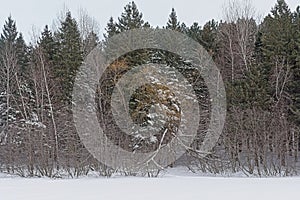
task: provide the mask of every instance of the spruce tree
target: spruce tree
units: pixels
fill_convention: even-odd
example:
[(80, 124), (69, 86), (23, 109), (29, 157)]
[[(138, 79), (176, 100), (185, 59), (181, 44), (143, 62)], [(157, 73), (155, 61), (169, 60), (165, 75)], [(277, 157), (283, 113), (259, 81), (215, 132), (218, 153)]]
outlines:
[(202, 35), (201, 33), (201, 38), (200, 42), (207, 51), (214, 57), (215, 53), (216, 55), (217, 47), (217, 35), (218, 23), (214, 20), (212, 20), (208, 22), (203, 26)]
[(42, 33), (38, 43), (40, 44), (38, 45), (42, 48), (44, 55), (49, 62), (53, 62), (56, 52), (58, 48), (58, 44), (55, 40), (52, 32), (49, 30), (48, 25), (46, 25)]
[(19, 70), (19, 75), (23, 78), (28, 78), (29, 74), (28, 68), (29, 58), (29, 48), (26, 44), (24, 39), (22, 33), (20, 33), (16, 40), (16, 49), (18, 64), (20, 69)]
[(170, 13), (166, 28), (169, 29), (177, 31), (181, 31), (181, 29), (180, 22), (178, 21), (176, 12), (174, 8), (172, 8), (171, 13)]
[(262, 63), (263, 61), (263, 49), (262, 51), (263, 47), (262, 36), (263, 34), (261, 30), (258, 30), (258, 31), (256, 35), (255, 48), (254, 59), (255, 59), (257, 63)]
[(104, 35), (105, 39), (107, 39), (120, 32), (118, 31), (117, 30), (117, 26), (115, 22), (114, 21), (113, 17), (110, 17), (109, 22), (108, 22), (106, 27), (105, 29), (106, 33)]
[(80, 34), (77, 24), (76, 20), (72, 17), (70, 12), (67, 11), (65, 21), (61, 22), (61, 26), (56, 34), (56, 39), (58, 43), (58, 50), (55, 56), (55, 74), (59, 81), (61, 85), (61, 90), (63, 99), (70, 103), (71, 102), (71, 98), (73, 87), (73, 85), (77, 71), (81, 65), (83, 60), (83, 55)]
[(27, 119), (26, 118), (28, 105), (25, 102), (31, 90), (27, 84), (26, 78), (28, 78), (27, 73), (28, 72), (26, 67), (28, 63), (28, 49), (23, 38), (22, 34), (18, 33), (15, 21), (9, 16), (7, 21), (6, 21), (0, 37), (0, 85), (0, 124), (2, 129), (1, 131), (11, 140), (7, 143), (17, 146), (7, 148), (14, 148), (22, 145), (22, 141), (25, 137), (22, 133), (24, 130), (24, 123)]
[[(58, 139), (58, 146), (59, 152), (58, 161), (60, 164), (69, 166), (74, 169), (78, 167), (82, 153), (86, 151), (80, 142), (80, 139), (76, 132), (71, 109), (72, 107), (72, 95), (74, 83), (77, 73), (83, 61), (82, 40), (77, 22), (72, 16), (70, 12), (67, 12), (64, 21), (61, 22), (61, 26), (58, 31), (54, 34), (55, 40), (57, 43), (57, 50), (54, 57), (54, 75), (59, 87), (56, 92), (57, 96), (55, 100), (54, 112), (57, 120), (57, 128), (59, 136)], [(70, 176), (76, 176), (76, 172), (70, 170)]]
[(9, 16), (7, 21), (6, 21), (3, 29), (3, 33), (1, 35), (1, 40), (2, 42), (6, 41), (7, 43), (14, 44), (18, 35), (18, 34), (15, 21), (13, 20), (11, 16)]
[[(13, 83), (12, 79), (17, 75), (19, 79), (26, 79), (26, 67), (28, 63), (28, 49), (23, 38), (22, 34), (17, 32), (16, 22), (9, 16), (3, 28), (3, 32), (1, 33), (0, 40), (0, 66), (5, 69), (0, 70), (5, 74), (1, 74), (1, 88), (5, 88), (9, 86), (7, 86), (7, 81), (9, 84)], [(9, 89), (11, 90), (15, 90), (14, 94), (17, 91), (16, 86)], [(7, 77), (11, 77), (8, 80)]]
[(195, 22), (188, 28), (187, 33), (187, 35), (196, 41), (201, 44), (202, 40), (201, 42), (202, 37), (201, 39), (202, 30), (200, 25), (199, 27), (199, 24), (196, 22)]
[(4, 25), (3, 30), (0, 37), (0, 66), (1, 70), (0, 79), (0, 116), (1, 114), (0, 120), (1, 132), (6, 133), (10, 123), (14, 123), (16, 118), (16, 111), (11, 104), (12, 104), (12, 100), (11, 96), (16, 93), (17, 90), (15, 82), (13, 79), (15, 73), (17, 69), (15, 61), (16, 49), (16, 41), (18, 34), (15, 21), (9, 16), (7, 20)]
[(99, 39), (97, 35), (97, 34), (92, 31), (92, 32), (89, 33), (87, 37), (83, 40), (83, 49), (84, 57), (88, 55), (99, 43)]

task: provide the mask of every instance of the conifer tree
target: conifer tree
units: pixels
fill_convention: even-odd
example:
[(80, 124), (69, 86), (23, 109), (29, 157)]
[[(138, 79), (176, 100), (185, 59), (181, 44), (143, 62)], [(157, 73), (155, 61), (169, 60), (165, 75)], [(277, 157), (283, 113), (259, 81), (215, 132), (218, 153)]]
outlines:
[(217, 50), (217, 35), (218, 23), (214, 20), (212, 20), (208, 22), (203, 26), (203, 28), (201, 36), (201, 43), (206, 50), (207, 50), (213, 57)]
[(171, 13), (170, 13), (166, 28), (169, 29), (177, 31), (181, 31), (180, 22), (178, 21), (176, 12), (174, 8), (172, 8)]
[[(106, 30), (106, 34), (103, 36), (107, 39), (111, 37), (116, 34), (129, 30), (141, 28), (150, 28), (150, 24), (149, 23), (144, 21), (143, 19), (143, 15), (138, 9), (134, 1), (132, 1), (125, 6), (123, 11), (117, 22), (114, 22), (113, 18), (111, 17), (107, 25)], [(145, 50), (139, 50), (141, 51), (130, 53), (121, 59), (126, 60), (126, 62), (130, 63), (131, 66), (142, 64), (146, 62), (146, 60), (149, 60), (149, 51)], [(105, 40), (104, 43), (105, 45)]]
[(72, 17), (70, 12), (67, 11), (65, 21), (61, 22), (61, 26), (59, 30), (56, 34), (56, 39), (58, 43), (58, 50), (55, 56), (55, 73), (57, 77), (61, 84), (61, 91), (63, 94), (63, 99), (68, 101), (70, 104), (73, 87), (73, 85), (77, 71), (81, 65), (83, 60), (83, 55), (80, 34), (77, 24), (76, 20)]
[(7, 42), (12, 44), (15, 43), (16, 39), (18, 35), (18, 34), (15, 21), (13, 20), (11, 16), (9, 16), (7, 21), (6, 21), (3, 29), (3, 33), (1, 35), (1, 41), (4, 42), (2, 41), (7, 41)]
[(47, 24), (41, 34), (41, 36), (39, 42), (38, 42), (40, 47), (42, 48), (44, 55), (48, 61), (53, 62), (58, 46), (57, 44), (58, 44), (55, 40), (52, 32), (49, 29)]
[(278, 0), (275, 6), (271, 11), (271, 13), (264, 20), (262, 24), (261, 33), (261, 45), (257, 42), (256, 46), (260, 45), (261, 46), (257, 51), (261, 51), (262, 55), (258, 57), (262, 58), (261, 69), (263, 75), (268, 82), (268, 88), (269, 94), (273, 99), (279, 106), (278, 102), (285, 104), (284, 102), (287, 101), (287, 95), (286, 95), (288, 88), (287, 88), (290, 75), (291, 68), (295, 67), (295, 48), (296, 50), (295, 41), (295, 31), (293, 23), (293, 16), (288, 6), (284, 0)]
[(25, 67), (27, 64), (27, 54), (26, 56), (27, 47), (23, 39), (22, 35), (18, 33), (15, 22), (10, 15), (5, 23), (0, 39), (0, 65), (2, 74), (0, 75), (1, 81), (0, 80), (1, 86), (0, 85), (1, 90), (0, 92), (6, 96), (6, 103), (5, 101), (6, 106), (10, 107), (10, 103), (12, 99), (10, 95), (16, 95), (18, 92), (18, 88), (20, 84), (16, 78), (21, 79), (21, 75), (25, 75)]
[(92, 31), (91, 31), (83, 41), (83, 51), (84, 57), (88, 55), (99, 43), (99, 39), (97, 35), (97, 34)]
[[(12, 164), (16, 152), (12, 149), (19, 150), (27, 136), (22, 134), (26, 129), (26, 123), (30, 114), (28, 110), (28, 104), (26, 102), (30, 97), (30, 88), (26, 82), (26, 67), (28, 63), (27, 47), (22, 35), (18, 33), (15, 20), (14, 21), (10, 15), (5, 23), (0, 39), (0, 90), (0, 123), (2, 135), (6, 138), (4, 142), (7, 148), (5, 154), (7, 154), (8, 163)], [(0, 138), (0, 143), (3, 143), (2, 138)]]
[(3, 33), (1, 34), (0, 43), (1, 47), (4, 49), (12, 51), (9, 53), (13, 53), (16, 54), (16, 58), (18, 66), (18, 72), (23, 71), (24, 73), (27, 63), (28, 65), (28, 48), (23, 38), (23, 35), (17, 31), (16, 24), (14, 20), (13, 20), (11, 16), (9, 16), (8, 19), (5, 24), (3, 29)]
[(202, 41), (201, 40), (202, 29), (201, 28), (197, 22), (195, 22), (188, 28), (187, 33), (187, 35), (193, 39), (201, 44)]
[(144, 22), (143, 18), (143, 14), (139, 12), (139, 11), (134, 1), (132, 1), (124, 7), (124, 11), (118, 19), (118, 23), (116, 24), (117, 30), (117, 32), (122, 32), (128, 30), (145, 27), (150, 27), (149, 23), (148, 22)]
[(17, 55), (18, 63), (20, 69), (19, 74), (23, 79), (26, 78), (28, 78), (29, 74), (28, 68), (29, 56), (29, 48), (26, 44), (22, 34), (21, 32), (16, 40), (16, 51)]
[(289, 91), (292, 101), (291, 105), (290, 106), (290, 117), (299, 127), (300, 123), (300, 73), (300, 5), (296, 10), (294, 14), (294, 18), (295, 36), (295, 41), (296, 45), (295, 50), (295, 64), (292, 70), (293, 75), (292, 76), (292, 80), (290, 84), (289, 85)]
[(118, 33), (116, 23), (114, 21), (113, 17), (110, 17), (109, 22), (108, 22), (106, 27), (105, 29), (106, 33), (104, 35), (105, 39), (112, 37), (113, 35)]
[(15, 21), (9, 16), (3, 28), (0, 39), (0, 66), (1, 70), (0, 81), (0, 95), (1, 93), (0, 106), (1, 117), (0, 120), (1, 129), (5, 134), (6, 130), (3, 129), (9, 129), (9, 124), (14, 122), (16, 118), (16, 112), (12, 105), (12, 100), (11, 96), (16, 93), (17, 89), (15, 85), (14, 76), (16, 72), (17, 68), (16, 63), (16, 41), (18, 34)]
[(271, 11), (271, 13), (264, 20), (262, 26), (262, 51), (264, 59), (264, 70), (266, 75), (269, 76), (271, 72), (274, 65), (274, 61), (279, 59), (283, 59), (286, 64), (290, 64), (294, 62), (293, 57), (292, 59), (293, 52), (295, 48), (294, 44), (293, 31), (292, 14), (288, 6), (284, 0), (278, 0), (276, 5)]
[(270, 108), (270, 97), (268, 93), (267, 86), (266, 88), (267, 83), (259, 67), (257, 66), (252, 66), (250, 71), (248, 71), (244, 79), (234, 81), (234, 82), (227, 85), (227, 96), (229, 103), (229, 108), (232, 107), (237, 106), (240, 108), (245, 109), (258, 108), (266, 110)]

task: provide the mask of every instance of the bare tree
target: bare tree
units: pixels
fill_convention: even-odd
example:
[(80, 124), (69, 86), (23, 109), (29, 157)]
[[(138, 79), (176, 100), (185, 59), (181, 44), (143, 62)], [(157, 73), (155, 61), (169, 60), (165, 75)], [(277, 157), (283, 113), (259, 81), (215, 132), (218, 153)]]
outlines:
[[(230, 68), (230, 77), (231, 81), (243, 77), (250, 69), (252, 62), (254, 52), (257, 30), (256, 20), (258, 19), (255, 9), (252, 5), (250, 0), (230, 0), (224, 8), (223, 13), (225, 21), (220, 24), (219, 33), (219, 39), (222, 45), (221, 50), (224, 57), (225, 66)], [(228, 69), (222, 69), (227, 73)]]

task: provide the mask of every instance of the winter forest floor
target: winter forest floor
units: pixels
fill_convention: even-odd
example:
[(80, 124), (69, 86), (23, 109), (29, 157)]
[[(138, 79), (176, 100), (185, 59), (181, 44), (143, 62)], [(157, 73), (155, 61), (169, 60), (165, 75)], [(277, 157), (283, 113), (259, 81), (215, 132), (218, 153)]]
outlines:
[(187, 199), (185, 200), (216, 199), (229, 200), (239, 199), (248, 200), (261, 199), (268, 200), (297, 199), (300, 195), (299, 187), (300, 181), (300, 177), (286, 178), (248, 178), (239, 176), (235, 177), (213, 177), (198, 175), (183, 171), (182, 169), (174, 169), (157, 178), (121, 177), (117, 176), (110, 178), (102, 178), (88, 177), (76, 179), (59, 179), (37, 178), (21, 178), (4, 174), (0, 174), (0, 200), (84, 200), (120, 200), (157, 200), (164, 199), (177, 200)]

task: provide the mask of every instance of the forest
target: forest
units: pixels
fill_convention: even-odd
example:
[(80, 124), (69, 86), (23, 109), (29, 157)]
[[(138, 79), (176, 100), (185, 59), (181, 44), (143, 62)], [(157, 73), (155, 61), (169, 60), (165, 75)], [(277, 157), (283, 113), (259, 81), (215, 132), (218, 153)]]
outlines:
[(117, 19), (111, 17), (106, 26), (104, 36), (100, 35), (98, 22), (85, 11), (81, 10), (76, 18), (68, 9), (56, 18), (56, 27), (52, 29), (47, 24), (41, 33), (36, 33), (33, 41), (25, 41), (22, 33), (17, 30), (17, 22), (9, 15), (2, 29), (0, 41), (0, 172), (27, 177), (78, 177), (93, 173), (103, 176), (109, 177), (115, 173), (126, 175), (157, 176), (164, 168), (139, 174), (121, 167), (115, 169), (96, 159), (87, 149), (80, 139), (74, 124), (72, 109), (72, 95), (76, 74), (87, 57), (96, 48), (104, 52), (109, 39), (128, 30), (139, 29), (159, 29), (176, 31), (191, 38), (202, 46), (209, 54), (220, 71), (224, 82), (226, 93), (227, 112), (224, 128), (218, 142), (208, 155), (204, 156), (199, 152), (209, 120), (211, 103), (208, 90), (202, 77), (189, 62), (181, 57), (170, 52), (152, 49), (143, 49), (126, 54), (113, 61), (105, 71), (104, 76), (100, 77), (96, 97), (99, 124), (104, 130), (108, 138), (129, 152), (147, 152), (160, 148), (171, 140), (179, 126), (180, 110), (175, 106), (176, 100), (170, 100), (170, 96), (174, 95), (167, 87), (154, 83), (145, 85), (136, 90), (130, 100), (129, 112), (133, 122), (141, 126), (150, 125), (149, 114), (152, 105), (156, 103), (168, 110), (164, 126), (166, 131), (160, 131), (156, 137), (142, 137), (138, 134), (129, 136), (121, 133), (112, 116), (110, 101), (114, 87), (123, 75), (135, 66), (150, 63), (163, 64), (177, 69), (188, 81), (193, 86), (201, 113), (197, 136), (181, 158), (167, 167), (185, 166), (188, 170), (215, 174), (228, 174), (241, 172), (248, 176), (294, 176), (300, 172), (300, 56), (300, 5), (292, 11), (284, 0), (278, 0), (267, 16), (260, 17), (249, 1), (231, 1), (224, 10), (224, 18), (219, 21), (213, 19), (202, 25), (197, 22), (188, 27), (177, 15), (175, 8), (170, 8), (169, 18), (164, 27), (156, 27), (143, 19), (143, 15), (134, 2), (129, 2)]

